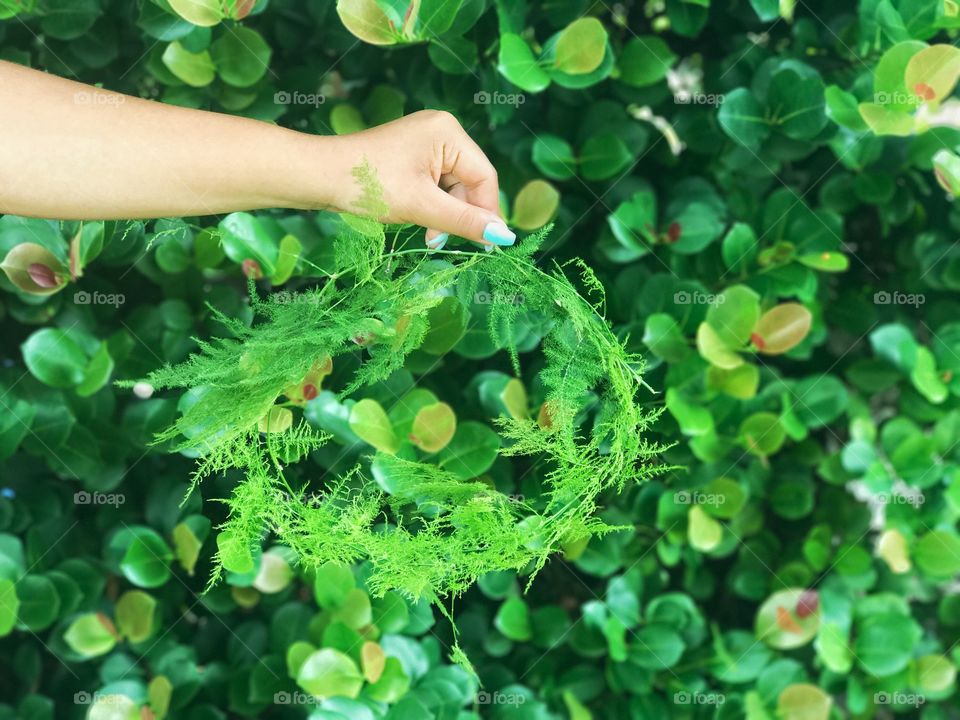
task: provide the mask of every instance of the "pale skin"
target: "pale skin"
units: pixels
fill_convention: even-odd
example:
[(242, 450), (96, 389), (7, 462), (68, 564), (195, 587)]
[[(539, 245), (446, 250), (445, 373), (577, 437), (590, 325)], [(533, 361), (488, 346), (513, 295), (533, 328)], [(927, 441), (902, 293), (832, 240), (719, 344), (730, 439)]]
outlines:
[(483, 236), (491, 222), (501, 237), (507, 232), (499, 212), (497, 174), (490, 161), (450, 113), (426, 110), (362, 132), (341, 136), (321, 136), (298, 132), (269, 123), (212, 112), (182, 108), (115, 93), (0, 61), (0, 213), (55, 219), (97, 220), (219, 215), (234, 211), (271, 208), (351, 210), (362, 192), (351, 173), (366, 160), (376, 171), (389, 212), (381, 221), (424, 226), (427, 247), (436, 246), (442, 232), (460, 236), (483, 245), (491, 245)]

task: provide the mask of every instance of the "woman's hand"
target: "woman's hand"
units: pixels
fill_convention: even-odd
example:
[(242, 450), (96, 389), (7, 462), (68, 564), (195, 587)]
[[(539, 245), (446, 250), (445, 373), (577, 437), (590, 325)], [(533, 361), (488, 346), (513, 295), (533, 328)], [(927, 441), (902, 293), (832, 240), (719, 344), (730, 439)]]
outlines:
[(513, 245), (516, 236), (508, 229), (499, 213), (499, 190), (496, 169), (451, 113), (425, 110), (356, 134), (322, 139), (331, 143), (331, 150), (325, 153), (336, 159), (341, 187), (333, 188), (332, 205), (342, 210), (356, 210), (358, 200), (363, 190), (349, 173), (366, 161), (374, 168), (383, 191), (386, 214), (377, 219), (389, 222), (418, 224), (428, 228), (425, 239), (429, 248), (440, 249), (451, 233), (485, 245)]
[(379, 219), (427, 226), (427, 247), (441, 248), (450, 232), (485, 245), (511, 245), (516, 239), (499, 217), (497, 175), (489, 161), (449, 112), (423, 111), (376, 128), (347, 136), (317, 136), (246, 118), (173, 106), (122, 95), (0, 61), (0, 213), (73, 220), (100, 220), (195, 216), (271, 207), (310, 209), (329, 207), (362, 213), (357, 203), (365, 190), (352, 173), (366, 161), (375, 169), (387, 209)]

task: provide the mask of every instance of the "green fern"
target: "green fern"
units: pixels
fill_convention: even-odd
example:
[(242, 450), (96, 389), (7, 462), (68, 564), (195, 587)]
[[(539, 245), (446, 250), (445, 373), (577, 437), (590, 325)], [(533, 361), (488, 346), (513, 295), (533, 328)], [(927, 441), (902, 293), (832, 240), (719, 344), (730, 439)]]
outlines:
[[(643, 359), (628, 352), (602, 318), (602, 287), (584, 265), (580, 281), (601, 299), (594, 305), (583, 299), (559, 265), (544, 273), (531, 260), (549, 228), (527, 238), (516, 248), (488, 253), (448, 251), (429, 256), (423, 249), (387, 250), (383, 226), (353, 222), (336, 241), (337, 269), (322, 288), (310, 290), (288, 303), (262, 301), (251, 291), (255, 322), (251, 327), (216, 313), (235, 336), (201, 343), (199, 352), (180, 365), (158, 369), (147, 379), (157, 388), (188, 388), (192, 397), (179, 421), (159, 435), (156, 441), (202, 452), (194, 480), (236, 467), (246, 475), (226, 501), (230, 517), (221, 529), (236, 547), (258, 548), (267, 532), (294, 550), (303, 564), (370, 562), (369, 589), (375, 595), (393, 589), (435, 601), (464, 592), (480, 575), (493, 570), (529, 570), (531, 578), (563, 544), (615, 530), (596, 517), (597, 499), (607, 489), (619, 490), (660, 470), (653, 458), (665, 449), (644, 439), (657, 414), (643, 410), (635, 397), (642, 382)], [(489, 331), (494, 340), (506, 348), (519, 375), (521, 358), (509, 340), (522, 309), (543, 313), (552, 325), (542, 344), (546, 363), (539, 375), (547, 394), (541, 422), (501, 418), (497, 423), (505, 442), (502, 455), (541, 458), (547, 468), (539, 510), (516, 502), (481, 481), (464, 481), (434, 464), (380, 454), (377, 458), (396, 480), (395, 492), (386, 496), (362, 467), (324, 484), (320, 498), (289, 486), (284, 469), (329, 439), (302, 422), (284, 433), (261, 433), (259, 423), (283, 399), (285, 389), (300, 383), (322, 355), (333, 359), (356, 350), (357, 338), (376, 339), (344, 394), (391, 376), (423, 341), (428, 328), (428, 312), (452, 293), (466, 301), (481, 285), (496, 295), (522, 294), (525, 304), (493, 303)], [(590, 429), (577, 424), (586, 397), (600, 398)]]

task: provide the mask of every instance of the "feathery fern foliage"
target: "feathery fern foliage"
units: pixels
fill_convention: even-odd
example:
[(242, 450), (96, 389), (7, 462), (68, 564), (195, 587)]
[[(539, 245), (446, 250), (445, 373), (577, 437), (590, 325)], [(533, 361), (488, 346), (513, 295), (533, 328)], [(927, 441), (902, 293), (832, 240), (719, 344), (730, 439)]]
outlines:
[[(174, 425), (158, 436), (158, 441), (201, 451), (195, 479), (236, 467), (246, 475), (226, 501), (231, 512), (218, 540), (220, 560), (230, 567), (228, 555), (259, 547), (267, 531), (294, 550), (305, 564), (370, 561), (369, 589), (376, 594), (392, 589), (434, 601), (464, 591), (485, 571), (530, 568), (532, 576), (562, 544), (614, 530), (595, 516), (599, 494), (657, 473), (654, 456), (664, 449), (645, 440), (645, 432), (657, 414), (642, 410), (636, 396), (643, 384), (641, 358), (629, 353), (602, 319), (602, 287), (583, 264), (581, 282), (599, 301), (594, 305), (584, 299), (558, 265), (542, 271), (531, 260), (549, 228), (527, 238), (518, 247), (489, 253), (448, 251), (431, 256), (419, 248), (387, 252), (383, 226), (356, 222), (336, 241), (336, 269), (324, 285), (283, 304), (259, 299), (251, 286), (255, 322), (251, 325), (220, 315), (235, 337), (201, 343), (201, 351), (179, 366), (160, 368), (147, 379), (157, 388), (190, 388), (193, 401)], [(479, 481), (465, 481), (436, 464), (379, 453), (376, 461), (389, 471), (395, 490), (386, 495), (361, 467), (333, 481), (323, 479), (320, 495), (290, 488), (283, 470), (329, 439), (303, 421), (284, 432), (262, 432), (262, 420), (316, 365), (319, 356), (333, 359), (356, 350), (356, 338), (377, 338), (344, 394), (389, 377), (422, 342), (428, 329), (428, 311), (453, 294), (467, 305), (481, 285), (494, 294), (523, 295), (525, 308), (542, 312), (552, 323), (542, 345), (546, 363), (540, 375), (547, 394), (540, 420), (498, 419), (503, 456), (531, 456), (544, 464), (544, 504), (538, 512)], [(518, 376), (521, 358), (510, 340), (522, 307), (511, 302), (490, 305), (489, 331), (493, 339), (509, 351)], [(589, 431), (582, 420), (584, 397), (600, 397)]]

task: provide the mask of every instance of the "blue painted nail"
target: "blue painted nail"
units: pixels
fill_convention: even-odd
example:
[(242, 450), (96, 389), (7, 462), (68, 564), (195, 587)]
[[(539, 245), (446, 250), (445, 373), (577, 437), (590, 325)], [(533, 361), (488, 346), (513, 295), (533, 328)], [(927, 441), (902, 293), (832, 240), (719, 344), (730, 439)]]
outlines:
[(484, 228), (483, 239), (500, 246), (510, 246), (514, 244), (517, 236), (506, 227), (503, 223), (495, 222), (491, 222)]
[(449, 233), (442, 233), (425, 242), (428, 248), (434, 251), (441, 250), (445, 245), (449, 237)]

